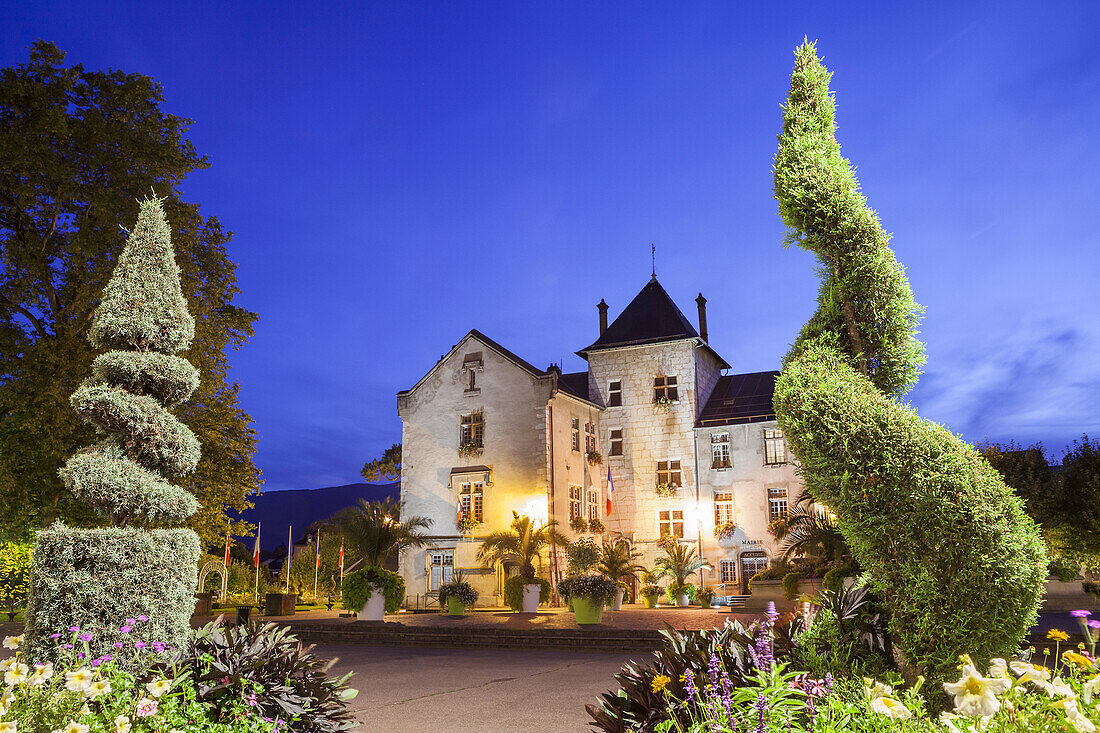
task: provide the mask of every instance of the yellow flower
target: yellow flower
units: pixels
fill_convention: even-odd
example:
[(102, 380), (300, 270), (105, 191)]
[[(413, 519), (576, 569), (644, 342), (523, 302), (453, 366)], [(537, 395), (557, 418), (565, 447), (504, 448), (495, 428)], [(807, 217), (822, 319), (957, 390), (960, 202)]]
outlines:
[(171, 689), (172, 684), (169, 680), (162, 678), (158, 678), (146, 684), (146, 687), (150, 695), (158, 698), (167, 691)]
[(912, 713), (904, 704), (890, 696), (885, 695), (873, 698), (871, 705), (871, 709), (892, 719), (901, 720), (907, 720), (912, 717)]
[(131, 723), (129, 717), (125, 715), (119, 715), (114, 721), (114, 733), (130, 733), (131, 727)]
[(17, 733), (17, 723), (13, 721), (9, 722), (0, 721), (0, 733)]
[(1093, 667), (1093, 663), (1086, 657), (1070, 650), (1068, 650), (1062, 654), (1064, 658), (1072, 662), (1082, 669), (1088, 669)]
[(1047, 635), (1047, 639), (1051, 640), (1064, 641), (1069, 641), (1069, 635), (1065, 632), (1058, 629), (1050, 629)]
[(665, 675), (657, 675), (652, 679), (651, 688), (654, 693), (658, 693), (663, 692), (671, 680), (671, 678)]
[(1011, 683), (1006, 678), (983, 678), (972, 664), (963, 664), (961, 677), (956, 683), (944, 683), (943, 685), (948, 694), (953, 695), (957, 714), (969, 717), (981, 717), (993, 715), (1000, 709), (1000, 701), (997, 696), (1007, 690)]
[(20, 662), (13, 662), (4, 674), (4, 680), (7, 685), (14, 686), (23, 682), (27, 679), (30, 669), (28, 665)]
[(94, 678), (92, 671), (87, 668), (82, 668), (72, 671), (65, 672), (66, 681), (65, 686), (67, 690), (78, 692), (85, 692), (91, 685)]

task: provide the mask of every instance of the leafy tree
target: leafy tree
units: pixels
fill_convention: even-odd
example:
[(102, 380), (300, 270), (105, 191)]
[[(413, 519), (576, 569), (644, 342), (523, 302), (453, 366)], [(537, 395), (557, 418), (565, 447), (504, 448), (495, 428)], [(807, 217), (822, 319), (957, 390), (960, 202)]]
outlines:
[(544, 550), (560, 546), (568, 546), (569, 540), (556, 530), (557, 520), (550, 520), (544, 524), (535, 525), (531, 518), (513, 511), (513, 519), (510, 529), (493, 532), (483, 540), (477, 552), (476, 558), (487, 567), (492, 567), (500, 561), (511, 558), (517, 560), (521, 567), (520, 575), (525, 578), (534, 578), (536, 573), (534, 564)]
[(6, 543), (0, 545), (0, 607), (9, 614), (13, 614), (26, 603), (29, 579), (29, 569), (31, 561), (31, 548), (29, 544)]
[(381, 479), (390, 480), (400, 477), (402, 447), (400, 443), (395, 443), (383, 453), (382, 457), (367, 462), (361, 470), (361, 474), (366, 481), (372, 483)]
[(774, 394), (778, 421), (802, 467), (807, 492), (836, 512), (840, 529), (890, 612), (890, 630), (908, 675), (925, 674), (931, 689), (955, 670), (960, 654), (969, 653), (978, 661), (1014, 654), (1036, 617), (1046, 565), (1044, 548), (1035, 523), (1023, 513), (1022, 503), (980, 453), (941, 426), (922, 420), (898, 399), (914, 383), (925, 356), (915, 334), (921, 312), (875, 214), (869, 207), (835, 137), (835, 104), (829, 89), (830, 75), (817, 56), (813, 43), (798, 47), (774, 168), (775, 195), (789, 232), (787, 240), (817, 255), (822, 282), (817, 309), (786, 357)]
[(627, 542), (604, 542), (601, 547), (599, 560), (596, 567), (598, 572), (618, 582), (636, 578), (638, 574), (646, 571), (645, 567), (635, 562), (641, 556), (639, 552), (632, 550)]
[(582, 537), (568, 544), (565, 551), (567, 560), (566, 575), (572, 575), (585, 574), (600, 562), (601, 550), (590, 537)]
[[(339, 568), (339, 551), (341, 540), (339, 536), (322, 534), (320, 558), (320, 565), (316, 568), (316, 559), (312, 544), (295, 554), (290, 567), (290, 582), (291, 592), (298, 594), (300, 598), (323, 599), (337, 596), (340, 573)], [(318, 588), (317, 598), (313, 598), (315, 568), (317, 570)], [(279, 578), (281, 588), (286, 579), (286, 567), (285, 562)]]
[[(111, 524), (109, 529), (70, 529), (60, 522), (37, 533), (27, 627), (32, 648), (48, 659), (57, 649), (48, 643), (48, 633), (76, 626), (92, 632), (95, 655), (112, 650), (127, 616), (145, 614), (154, 637), (177, 646), (188, 636), (200, 546), (198, 537), (189, 529), (143, 529), (147, 526), (181, 524), (199, 508), (193, 495), (166, 480), (193, 472), (200, 458), (200, 445), (195, 435), (168, 410), (186, 401), (198, 386), (198, 370), (177, 354), (188, 348), (196, 329), (184, 297), (161, 201), (152, 197), (142, 202), (137, 225), (130, 233), (88, 326), (88, 339), (95, 350), (106, 350), (93, 360), (91, 378), (84, 381), (69, 398), (74, 412), (106, 437), (69, 458), (59, 473), (70, 493)], [(137, 650), (112, 652), (121, 664), (137, 663)]]
[[(63, 65), (64, 55), (54, 44), (36, 41), (26, 64), (0, 70), (0, 247), (0, 502), (7, 510), (0, 517), (0, 537), (28, 538), (33, 528), (46, 526), (58, 518), (80, 525), (94, 524), (97, 517), (66, 490), (57, 473), (68, 456), (95, 438), (94, 430), (74, 416), (67, 399), (90, 369), (94, 355), (86, 336), (106, 282), (123, 246), (123, 227), (137, 218), (138, 200), (154, 189), (167, 197), (162, 205), (174, 228), (174, 244), (185, 297), (195, 321), (195, 340), (181, 355), (205, 375), (191, 401), (177, 408), (177, 416), (198, 436), (205, 448), (197, 470), (179, 482), (201, 502), (201, 509), (188, 521), (206, 544), (216, 543), (226, 524), (225, 509), (244, 510), (261, 480), (252, 459), (257, 437), (239, 403), (236, 384), (229, 380), (226, 350), (239, 347), (251, 335), (255, 315), (233, 304), (238, 291), (234, 266), (224, 249), (230, 237), (216, 218), (202, 216), (197, 206), (179, 200), (179, 183), (191, 172), (209, 165), (185, 136), (190, 120), (163, 112), (162, 90), (149, 76)], [(247, 525), (234, 522), (233, 531), (244, 535)]]
[(363, 559), (367, 567), (382, 567), (386, 560), (397, 555), (406, 548), (425, 546), (430, 540), (424, 531), (433, 524), (431, 519), (419, 515), (401, 519), (403, 503), (389, 498), (379, 502), (368, 502), (360, 498), (357, 505), (343, 509), (320, 524), (330, 527), (344, 539), (346, 554), (355, 559)]
[(696, 549), (687, 544), (683, 544), (673, 539), (664, 540), (661, 545), (665, 554), (657, 559), (655, 563), (654, 574), (658, 577), (668, 577), (674, 581), (668, 586), (677, 589), (684, 587), (690, 577), (700, 570), (713, 568), (709, 562), (697, 554)]

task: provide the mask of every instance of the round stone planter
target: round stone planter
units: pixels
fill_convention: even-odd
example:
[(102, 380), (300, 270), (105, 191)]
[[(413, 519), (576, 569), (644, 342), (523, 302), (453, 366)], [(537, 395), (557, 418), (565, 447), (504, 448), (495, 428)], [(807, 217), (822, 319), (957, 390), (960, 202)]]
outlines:
[(647, 609), (651, 609), (657, 607), (657, 601), (658, 597), (655, 595), (643, 595), (642, 598), (643, 607)]
[(452, 616), (458, 616), (460, 617), (465, 615), (466, 607), (459, 599), (453, 596), (448, 596), (447, 601), (447, 615)]
[(681, 594), (677, 597), (677, 607), (688, 607), (690, 604), (690, 599), (687, 593)]
[(572, 599), (577, 625), (593, 625), (601, 623), (604, 608), (604, 604), (586, 597), (579, 597)]
[(621, 610), (625, 591), (623, 588), (619, 587), (613, 600), (609, 605), (610, 609), (617, 611)]
[(371, 594), (357, 615), (358, 620), (369, 621), (383, 621), (385, 614), (385, 602), (384, 587), (371, 584)]
[(522, 613), (536, 613), (539, 605), (541, 590), (541, 584), (527, 584), (523, 586)]

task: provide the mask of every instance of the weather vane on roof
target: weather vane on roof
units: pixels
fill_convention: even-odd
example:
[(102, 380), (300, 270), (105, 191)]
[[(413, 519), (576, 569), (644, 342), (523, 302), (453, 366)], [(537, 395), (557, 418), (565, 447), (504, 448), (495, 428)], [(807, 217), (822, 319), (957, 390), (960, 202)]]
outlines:
[(651, 248), (652, 270), (652, 279), (656, 279), (655, 266), (655, 244), (651, 243)]

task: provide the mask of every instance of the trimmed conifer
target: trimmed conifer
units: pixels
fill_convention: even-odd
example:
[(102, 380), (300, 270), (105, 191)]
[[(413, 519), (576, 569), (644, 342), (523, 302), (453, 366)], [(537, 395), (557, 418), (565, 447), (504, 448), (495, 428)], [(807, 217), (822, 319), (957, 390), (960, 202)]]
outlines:
[(92, 635), (92, 656), (109, 653), (124, 664), (141, 656), (133, 630), (122, 631), (127, 619), (147, 616), (142, 641), (181, 644), (188, 634), (200, 547), (197, 535), (189, 529), (147, 528), (151, 525), (180, 524), (200, 508), (193, 495), (165, 479), (190, 474), (199, 460), (200, 446), (193, 433), (167, 409), (186, 401), (198, 385), (198, 371), (177, 353), (189, 347), (195, 327), (183, 296), (168, 227), (159, 199), (143, 200), (137, 224), (130, 233), (94, 316), (88, 338), (95, 348), (111, 349), (94, 360), (92, 376), (72, 394), (71, 403), (78, 415), (106, 436), (101, 442), (71, 457), (59, 473), (70, 491), (113, 525), (110, 529), (74, 529), (58, 523), (38, 534), (28, 612), (28, 642), (36, 660), (53, 657), (54, 647), (48, 636), (75, 626)]
[(807, 42), (798, 48), (774, 169), (775, 194), (792, 242), (817, 255), (822, 281), (818, 307), (786, 357), (774, 394), (777, 419), (801, 465), (808, 492), (836, 512), (840, 529), (890, 611), (889, 629), (908, 675), (925, 674), (932, 694), (943, 690), (936, 683), (953, 674), (960, 654), (970, 654), (981, 666), (994, 656), (1012, 657), (1035, 619), (1046, 572), (1045, 552), (1037, 527), (1023, 512), (1022, 503), (980, 453), (941, 426), (922, 419), (898, 399), (916, 380), (925, 355), (915, 333), (921, 311), (876, 215), (869, 207), (835, 137), (835, 103), (829, 88), (830, 75), (817, 56), (814, 44)]

